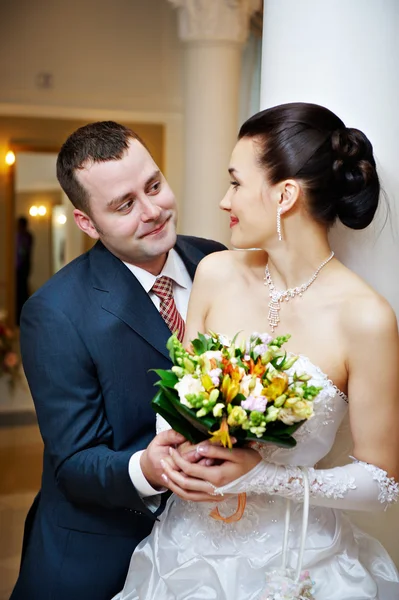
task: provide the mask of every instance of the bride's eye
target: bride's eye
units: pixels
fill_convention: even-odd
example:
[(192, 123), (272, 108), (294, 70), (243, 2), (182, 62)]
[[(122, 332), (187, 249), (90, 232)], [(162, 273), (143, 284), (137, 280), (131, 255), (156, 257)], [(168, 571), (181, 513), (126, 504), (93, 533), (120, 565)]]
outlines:
[(240, 184), (236, 181), (232, 181), (234, 180), (230, 181), (230, 185), (235, 189), (237, 189), (238, 188)]

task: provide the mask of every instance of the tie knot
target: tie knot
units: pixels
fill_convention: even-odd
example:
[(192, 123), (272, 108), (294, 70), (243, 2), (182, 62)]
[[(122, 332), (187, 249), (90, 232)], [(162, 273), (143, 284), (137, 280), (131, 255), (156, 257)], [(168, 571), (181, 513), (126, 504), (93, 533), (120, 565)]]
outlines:
[(157, 278), (151, 290), (161, 299), (165, 299), (173, 297), (173, 281), (170, 277), (164, 276), (160, 276), (162, 277)]

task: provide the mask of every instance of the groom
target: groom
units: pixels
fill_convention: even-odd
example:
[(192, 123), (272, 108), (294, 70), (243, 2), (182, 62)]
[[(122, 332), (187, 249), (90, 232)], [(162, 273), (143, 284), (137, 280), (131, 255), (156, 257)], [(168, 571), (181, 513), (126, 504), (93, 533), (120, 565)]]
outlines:
[(44, 446), (42, 487), (27, 517), (21, 571), (10, 600), (109, 600), (122, 588), (134, 547), (148, 534), (164, 503), (158, 495), (163, 483), (160, 460), (168, 455), (168, 447), (183, 442), (183, 437), (171, 430), (155, 436), (155, 415), (150, 405), (155, 377), (149, 370), (155, 368), (168, 369), (171, 363), (165, 345), (172, 329), (182, 336), (189, 294), (196, 267), (205, 255), (225, 248), (218, 242), (176, 235), (176, 201), (168, 184), (143, 143), (134, 132), (114, 122), (98, 122), (80, 128), (67, 139), (58, 156), (57, 173), (60, 184), (75, 207), (74, 216), (77, 226), (98, 242), (91, 251), (73, 261), (46, 283), (24, 306), (21, 324), (21, 345), (24, 367), (34, 401)]

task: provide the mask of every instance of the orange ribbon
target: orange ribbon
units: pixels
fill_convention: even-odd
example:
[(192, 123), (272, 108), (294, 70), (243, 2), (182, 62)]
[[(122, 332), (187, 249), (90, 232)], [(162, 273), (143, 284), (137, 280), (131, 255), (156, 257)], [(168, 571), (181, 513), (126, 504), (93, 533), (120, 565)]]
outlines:
[(238, 505), (236, 510), (234, 514), (233, 514), (228, 517), (224, 517), (220, 515), (219, 510), (217, 506), (209, 513), (209, 516), (216, 520), (222, 521), (226, 523), (231, 523), (239, 521), (243, 516), (246, 505), (246, 493), (239, 493), (238, 496)]

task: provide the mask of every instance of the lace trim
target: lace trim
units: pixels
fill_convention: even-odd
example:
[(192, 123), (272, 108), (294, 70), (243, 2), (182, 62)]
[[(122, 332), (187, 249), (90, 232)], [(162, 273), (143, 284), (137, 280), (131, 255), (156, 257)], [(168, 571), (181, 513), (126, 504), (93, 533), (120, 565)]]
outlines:
[[(254, 468), (253, 478), (248, 482), (243, 475), (241, 487), (240, 482), (236, 482), (234, 493), (239, 493), (240, 491), (258, 494), (269, 494), (287, 497), (299, 502), (304, 500), (304, 488), (302, 472), (298, 467), (292, 466), (280, 466), (268, 464), (263, 462)], [(351, 490), (356, 490), (355, 478), (349, 477), (345, 480), (336, 477), (335, 475), (309, 468), (308, 473), (310, 488), (310, 496), (314, 498), (321, 497), (332, 499), (342, 499)], [(214, 493), (221, 495), (229, 492), (229, 485), (222, 488), (216, 488)]]
[[(309, 468), (308, 471), (310, 486), (310, 496), (314, 498), (323, 497), (330, 499), (341, 499), (351, 490), (356, 489), (355, 478), (349, 478), (345, 481), (336, 478), (330, 474), (317, 472), (314, 468)], [(286, 467), (286, 473), (281, 475), (277, 475), (274, 482), (273, 493), (278, 494), (289, 491), (292, 498), (298, 501), (302, 501), (304, 497), (304, 488), (302, 474), (300, 470)]]
[(388, 477), (387, 472), (371, 464), (358, 460), (351, 456), (354, 463), (362, 466), (372, 475), (373, 479), (378, 484), (379, 490), (378, 500), (383, 504), (390, 505), (398, 501), (399, 495), (399, 483), (392, 477)]

